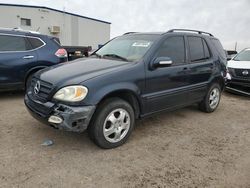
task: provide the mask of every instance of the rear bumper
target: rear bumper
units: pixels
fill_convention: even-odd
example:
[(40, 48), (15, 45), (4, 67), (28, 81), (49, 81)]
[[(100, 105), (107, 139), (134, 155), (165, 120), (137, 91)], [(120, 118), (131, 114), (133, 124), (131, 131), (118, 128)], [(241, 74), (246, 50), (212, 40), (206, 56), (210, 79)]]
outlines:
[[(95, 110), (95, 106), (74, 107), (61, 104), (57, 104), (50, 102), (43, 103), (32, 99), (26, 94), (25, 97), (24, 101), (27, 108), (29, 112), (34, 118), (43, 123), (52, 126), (52, 127), (68, 131), (77, 132), (82, 132), (87, 129), (88, 126), (93, 114)], [(52, 116), (60, 117), (63, 121), (59, 123), (53, 123), (49, 122), (49, 118)]]

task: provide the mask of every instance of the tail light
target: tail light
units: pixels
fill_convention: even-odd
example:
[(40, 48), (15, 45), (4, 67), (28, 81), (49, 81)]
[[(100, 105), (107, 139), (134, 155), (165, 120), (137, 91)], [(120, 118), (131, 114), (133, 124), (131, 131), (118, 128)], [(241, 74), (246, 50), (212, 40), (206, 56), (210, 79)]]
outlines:
[(60, 58), (64, 58), (68, 57), (67, 52), (65, 49), (61, 48), (57, 50), (55, 54), (56, 56)]

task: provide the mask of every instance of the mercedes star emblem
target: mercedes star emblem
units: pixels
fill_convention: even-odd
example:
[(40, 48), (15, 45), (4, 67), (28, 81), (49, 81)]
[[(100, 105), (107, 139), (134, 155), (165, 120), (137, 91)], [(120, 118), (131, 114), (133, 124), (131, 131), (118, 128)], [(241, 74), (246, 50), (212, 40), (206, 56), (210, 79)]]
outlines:
[(41, 82), (37, 81), (34, 88), (34, 93), (37, 94), (39, 93), (40, 89), (40, 83)]

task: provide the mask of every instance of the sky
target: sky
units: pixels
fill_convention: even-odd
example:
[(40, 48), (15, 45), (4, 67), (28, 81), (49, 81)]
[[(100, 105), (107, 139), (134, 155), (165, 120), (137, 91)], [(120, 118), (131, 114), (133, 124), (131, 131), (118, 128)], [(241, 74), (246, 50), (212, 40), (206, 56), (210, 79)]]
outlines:
[(134, 31), (139, 32), (164, 31), (174, 28), (180, 28), (195, 29), (209, 32), (220, 39), (225, 49), (232, 50), (235, 48), (235, 43), (237, 42), (237, 51), (250, 46), (250, 0), (7, 0), (0, 0), (0, 3), (20, 4), (31, 5), (45, 6), (74, 13), (106, 21), (111, 22), (111, 38), (121, 35), (126, 32)]

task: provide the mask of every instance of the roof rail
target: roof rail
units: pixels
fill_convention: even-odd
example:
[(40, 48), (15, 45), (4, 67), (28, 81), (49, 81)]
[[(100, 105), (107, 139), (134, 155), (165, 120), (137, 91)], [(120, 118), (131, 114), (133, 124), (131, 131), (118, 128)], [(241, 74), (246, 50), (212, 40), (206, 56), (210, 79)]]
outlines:
[(123, 34), (124, 35), (133, 34), (134, 33), (138, 33), (136, 32), (128, 32)]
[(29, 33), (36, 34), (41, 34), (38, 32), (34, 31), (24, 30), (20, 28), (4, 28), (0, 27), (0, 30), (13, 31), (17, 31)]
[(185, 29), (172, 29), (166, 32), (168, 33), (178, 31), (182, 31), (186, 32), (184, 31), (189, 32), (197, 32), (199, 34), (205, 34), (210, 36), (214, 36), (210, 33), (206, 32), (197, 30)]

